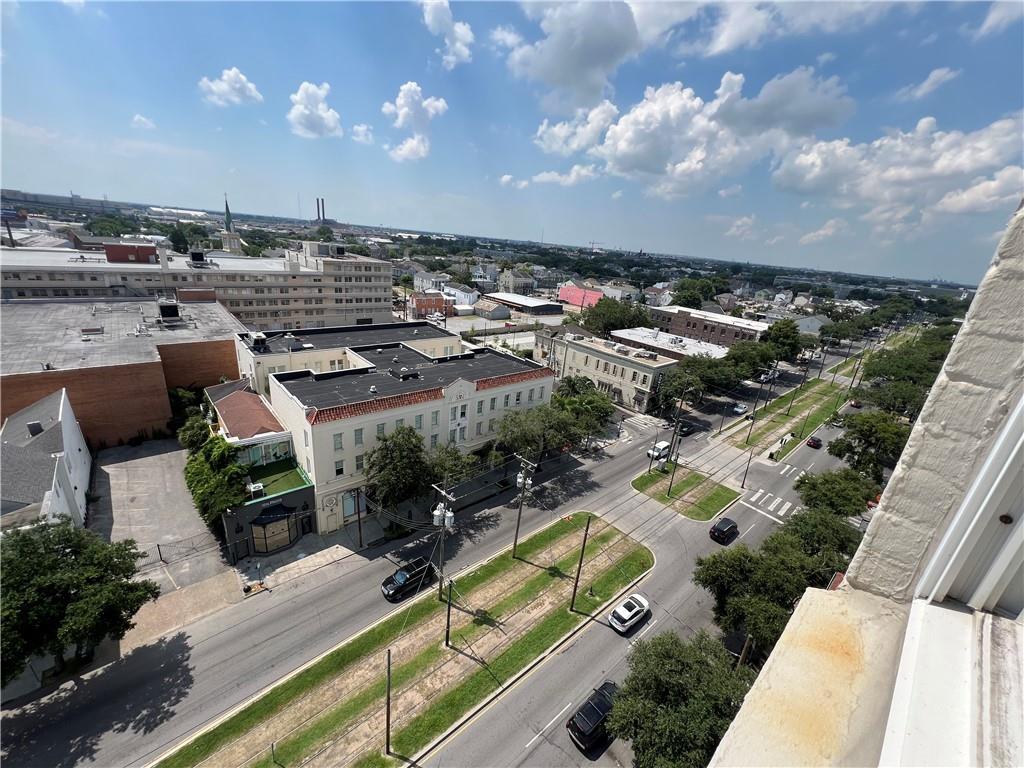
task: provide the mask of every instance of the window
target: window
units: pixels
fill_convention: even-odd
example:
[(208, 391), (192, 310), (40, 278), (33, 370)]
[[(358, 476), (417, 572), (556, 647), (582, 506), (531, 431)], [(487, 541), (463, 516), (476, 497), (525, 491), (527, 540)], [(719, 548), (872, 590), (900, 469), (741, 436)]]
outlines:
[(642, 377), (641, 384), (642, 386), (646, 386), (648, 382), (648, 375), (643, 375)]
[(363, 428), (357, 428), (354, 432), (354, 441), (355, 445), (359, 446), (363, 444)]
[(459, 440), (461, 441), (465, 441), (466, 437), (466, 428), (467, 427), (463, 426), (459, 428)]
[(475, 433), (477, 436), (481, 436), (482, 432), (483, 422), (477, 422), (475, 428)]
[(420, 431), (423, 427), (423, 415), (416, 415), (414, 421), (415, 429)]
[(450, 412), (450, 419), (451, 421), (455, 421), (457, 417), (457, 408), (456, 406), (452, 406)]
[(430, 438), (430, 446), (432, 449), (437, 447), (438, 443), (438, 434), (432, 434)]
[(495, 418), (494, 420), (493, 418), (488, 420), (488, 431), (489, 433), (493, 433), (495, 428)]
[(493, 412), (496, 408), (497, 397), (492, 397), (490, 400), (489, 410)]
[(305, 431), (304, 432), (304, 445), (307, 449), (308, 448), (310, 444), (310, 440), (309, 433)]
[(456, 440), (456, 430), (454, 429), (450, 429), (449, 432), (449, 442), (453, 444)]
[(376, 433), (378, 439), (385, 437), (385, 424), (381, 423), (377, 425)]
[(306, 469), (307, 475), (311, 474), (312, 470), (311, 469), (311, 465), (310, 458), (307, 456), (305, 461), (306, 465)]
[(608, 374), (609, 370), (609, 364), (606, 360), (603, 364), (603, 372)]
[(510, 404), (510, 394), (505, 394), (504, 397), (503, 404), (505, 408), (508, 408)]
[(522, 392), (520, 391), (516, 393), (515, 398), (515, 403), (517, 406), (521, 404), (522, 396)]
[(532, 388), (528, 390), (528, 402), (533, 402), (534, 398), (534, 389)]
[(618, 366), (613, 364), (612, 369), (612, 376), (617, 376), (618, 374)]
[(544, 399), (545, 391), (545, 387), (542, 385), (539, 389), (539, 398), (542, 402)]
[(583, 365), (585, 367), (589, 365), (589, 355), (585, 355)]
[(338, 460), (334, 462), (335, 476), (340, 476), (344, 474), (344, 460)]
[(632, 383), (636, 383), (636, 382), (638, 378), (638, 374), (637, 370), (632, 372), (631, 381)]
[(479, 415), (483, 413), (484, 400), (479, 400), (477, 403), (476, 411), (477, 415)]
[(467, 414), (467, 406), (468, 405), (464, 404), (460, 407), (459, 417), (461, 418), (465, 418)]
[(343, 450), (343, 433), (338, 433), (334, 434), (333, 438), (334, 446), (334, 450), (337, 451)]
[(437, 426), (439, 423), (439, 417), (440, 411), (436, 410), (431, 413), (431, 426)]
[(360, 454), (355, 457), (356, 467), (356, 471), (363, 471), (364, 467), (364, 454)]

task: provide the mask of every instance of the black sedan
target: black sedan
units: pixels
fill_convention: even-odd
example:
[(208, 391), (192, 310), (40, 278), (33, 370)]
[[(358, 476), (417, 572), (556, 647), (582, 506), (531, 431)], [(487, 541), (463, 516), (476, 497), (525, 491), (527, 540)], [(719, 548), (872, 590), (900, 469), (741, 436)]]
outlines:
[(607, 739), (607, 733), (605, 723), (612, 708), (614, 698), (618, 689), (614, 682), (606, 679), (576, 711), (565, 724), (570, 736), (579, 748), (586, 751), (591, 749)]
[(727, 517), (723, 517), (716, 521), (709, 531), (709, 535), (711, 539), (721, 544), (729, 544), (738, 534), (738, 524), (733, 520)]
[(399, 568), (382, 582), (381, 589), (383, 595), (388, 601), (395, 602), (418, 591), (425, 585), (432, 581), (434, 573), (434, 566), (422, 557), (417, 557)]

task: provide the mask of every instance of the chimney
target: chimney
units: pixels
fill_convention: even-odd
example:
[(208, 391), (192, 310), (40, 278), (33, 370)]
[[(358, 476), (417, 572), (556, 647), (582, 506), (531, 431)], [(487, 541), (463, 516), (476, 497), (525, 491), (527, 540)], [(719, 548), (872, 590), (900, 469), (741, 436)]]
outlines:
[(322, 218), (326, 219), (325, 210), (325, 206), (324, 199), (320, 197), (321, 203), (321, 212)]

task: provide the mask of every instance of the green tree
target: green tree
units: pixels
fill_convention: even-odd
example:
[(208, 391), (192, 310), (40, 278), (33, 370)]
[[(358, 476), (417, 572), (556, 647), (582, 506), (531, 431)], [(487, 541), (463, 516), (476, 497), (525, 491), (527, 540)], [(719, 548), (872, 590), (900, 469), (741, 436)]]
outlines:
[(633, 748), (635, 768), (705, 768), (756, 677), (748, 666), (733, 670), (734, 662), (720, 641), (701, 630), (691, 640), (684, 640), (674, 633), (666, 632), (647, 640), (637, 640), (628, 657), (629, 671), (616, 699), (608, 720), (608, 731), (617, 737), (630, 740)]
[(914, 419), (922, 408), (927, 396), (927, 387), (908, 381), (897, 381), (884, 381), (876, 387), (858, 388), (856, 392), (858, 398), (892, 414), (906, 415), (909, 419)]
[(330, 242), (334, 241), (334, 232), (328, 225), (321, 225), (315, 230), (314, 235), (320, 242)]
[(672, 304), (675, 305), (695, 309), (701, 309), (703, 302), (701, 295), (697, 290), (689, 289), (684, 290), (677, 290), (672, 293)]
[(12, 530), (0, 538), (0, 559), (3, 563), (4, 586), (0, 598), (0, 661), (3, 685), (18, 677), (33, 656), (51, 654), (58, 668), (63, 669), (65, 650), (74, 646), (77, 658), (88, 658), (95, 647), (107, 636), (120, 640), (134, 625), (132, 618), (143, 604), (159, 596), (159, 588), (153, 581), (136, 579), (138, 560), (144, 557), (132, 540), (109, 543), (87, 530), (75, 528), (68, 520)]
[(825, 511), (843, 517), (852, 517), (861, 515), (866, 507), (866, 503), (876, 497), (880, 489), (877, 483), (851, 468), (845, 467), (838, 470), (815, 474), (806, 474), (799, 478), (794, 485), (799, 494), (805, 508)]
[(420, 497), (429, 487), (431, 475), (431, 463), (424, 446), (422, 437), (411, 426), (403, 425), (378, 440), (376, 446), (366, 454), (366, 481), (374, 498), (384, 507), (392, 507), (405, 500)]
[(881, 483), (883, 476), (882, 467), (894, 466), (910, 434), (910, 427), (898, 422), (892, 414), (880, 411), (864, 412), (843, 417), (844, 434), (830, 442), (827, 449), (830, 454), (844, 459), (857, 471)]
[(778, 358), (790, 362), (794, 362), (803, 348), (799, 328), (794, 320), (788, 319), (775, 321), (762, 335), (760, 339), (762, 343), (771, 345), (775, 350)]
[(608, 395), (596, 389), (592, 381), (582, 376), (570, 376), (562, 379), (555, 391), (551, 404), (557, 409), (566, 413), (575, 420), (578, 429), (584, 433), (588, 440), (592, 436), (599, 433), (607, 426), (615, 412), (614, 404)]
[(191, 453), (193, 453), (200, 449), (211, 437), (210, 427), (205, 418), (201, 415), (192, 415), (177, 433), (178, 442)]
[(189, 252), (189, 242), (188, 238), (180, 228), (175, 227), (168, 235), (168, 238), (173, 250), (178, 253), (184, 254)]
[(606, 337), (614, 330), (649, 325), (650, 319), (645, 306), (621, 302), (605, 297), (598, 300), (596, 304), (584, 310), (581, 315), (581, 325), (589, 331), (599, 336)]
[(454, 443), (447, 443), (438, 446), (429, 453), (428, 457), (431, 482), (449, 487), (458, 483), (472, 475), (479, 467), (480, 461), (478, 457), (472, 454), (462, 453)]
[(656, 413), (667, 413), (675, 409), (677, 401), (682, 400), (692, 402), (698, 402), (702, 399), (705, 386), (704, 382), (696, 374), (685, 368), (677, 367), (670, 370), (663, 375), (658, 386), (652, 394), (650, 409)]
[(119, 237), (126, 234), (139, 233), (139, 225), (136, 219), (116, 214), (99, 215), (89, 220), (85, 227), (92, 235), (103, 237)]
[(539, 461), (547, 451), (577, 448), (585, 436), (585, 432), (572, 415), (564, 410), (548, 404), (524, 411), (514, 411), (506, 414), (500, 422), (497, 443), (506, 453), (516, 453), (534, 461)]
[(238, 449), (227, 443), (220, 435), (209, 439), (190, 455), (185, 465), (185, 480), (201, 518), (211, 527), (216, 526), (222, 514), (228, 509), (239, 506), (246, 499), (243, 481), (248, 472), (248, 468), (235, 461)]
[(743, 379), (753, 379), (757, 374), (773, 367), (777, 353), (774, 346), (753, 341), (740, 341), (730, 346), (724, 359), (728, 363), (732, 363)]

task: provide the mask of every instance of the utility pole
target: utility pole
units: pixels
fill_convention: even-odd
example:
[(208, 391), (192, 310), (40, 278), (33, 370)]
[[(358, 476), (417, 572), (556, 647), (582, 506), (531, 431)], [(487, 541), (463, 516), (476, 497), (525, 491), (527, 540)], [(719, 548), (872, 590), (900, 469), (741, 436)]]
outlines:
[(575, 601), (577, 594), (581, 572), (583, 564), (586, 544), (588, 538), (590, 523), (592, 518), (588, 515), (585, 528), (574, 584), (571, 601), (570, 610), (575, 612)]
[[(802, 388), (803, 384), (805, 383), (808, 372), (810, 366), (809, 362), (804, 368), (803, 373), (800, 384), (796, 391), (799, 392)], [(791, 399), (787, 408), (786, 414), (787, 418), (790, 415), (793, 403), (796, 398), (795, 393)]]
[(721, 434), (724, 428), (724, 422), (726, 414), (727, 407), (728, 405), (728, 401), (723, 402), (722, 414), (719, 431), (718, 432), (719, 436)]
[(666, 494), (671, 499), (671, 491), (678, 462), (678, 455), (673, 460), (673, 454), (676, 453), (676, 444), (679, 428), (680, 419), (679, 414), (681, 399), (676, 402), (675, 425), (670, 444), (669, 459), (672, 463), (672, 468), (669, 485)]
[[(834, 370), (832, 379), (831, 384), (834, 385), (835, 381), (840, 365), (837, 363)], [(848, 360), (852, 345), (853, 340), (852, 337), (849, 341), (847, 350), (846, 355), (843, 357)]]
[(831, 338), (825, 340), (822, 351), (822, 358), (821, 363), (819, 368), (819, 372), (816, 378), (822, 378), (823, 370), (825, 362), (827, 358), (827, 351), (829, 343), (831, 340)]
[(521, 519), (526, 493), (532, 488), (532, 475), (536, 470), (537, 464), (529, 461), (518, 454), (515, 455), (522, 461), (520, 472), (516, 475), (516, 481), (517, 487), (521, 489), (519, 501), (512, 554), (512, 558), (516, 560), (517, 554), (518, 539), (520, 531)]
[(391, 649), (387, 648), (386, 694), (386, 709), (385, 714), (386, 716), (385, 751), (386, 756), (391, 754), (391, 698), (392, 684), (391, 661)]
[(440, 502), (433, 512), (433, 524), (440, 528), (438, 600), (443, 599), (444, 579), (445, 544), (445, 536), (447, 528), (453, 525), (454, 519), (454, 508), (447, 505), (455, 502), (453, 494), (433, 483), (432, 487), (441, 495), (444, 500)]
[(745, 482), (752, 458), (754, 448), (752, 446), (749, 452), (748, 459), (742, 480), (741, 485), (741, 489), (745, 489)]
[(811, 412), (815, 408), (811, 408), (805, 413), (805, 417), (802, 424), (798, 439), (803, 439), (804, 432), (809, 416)]
[(757, 405), (760, 398), (761, 392), (763, 389), (765, 381), (763, 379), (760, 384), (757, 396), (756, 396), (754, 404), (750, 414), (750, 418), (751, 422), (745, 442), (749, 444), (749, 441), (751, 436), (754, 423)]
[(445, 637), (445, 646), (450, 647), (451, 614), (452, 604), (452, 591), (453, 581), (449, 579), (448, 584), (447, 607), (447, 611)]

